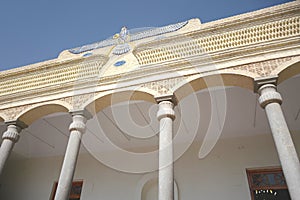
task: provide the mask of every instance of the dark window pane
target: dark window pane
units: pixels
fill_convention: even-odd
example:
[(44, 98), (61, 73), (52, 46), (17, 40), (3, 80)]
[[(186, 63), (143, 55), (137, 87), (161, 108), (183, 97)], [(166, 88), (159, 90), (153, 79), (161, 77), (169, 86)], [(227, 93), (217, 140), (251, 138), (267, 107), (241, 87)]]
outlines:
[[(76, 181), (72, 183), (71, 192), (70, 190), (69, 200), (80, 200), (81, 193), (82, 189), (83, 181)], [(57, 188), (58, 184), (59, 183), (55, 182), (53, 191), (51, 200), (54, 200), (55, 195)]]
[(252, 183), (254, 187), (259, 187), (272, 186), (281, 187), (279, 186), (284, 186), (286, 185), (284, 177), (282, 172), (266, 172), (262, 173), (253, 173), (252, 176), (253, 183)]
[(250, 169), (246, 169), (249, 183), (251, 198), (253, 200), (291, 200), (286, 183), (284, 175), (281, 168), (279, 167), (269, 167), (271, 168)]
[(80, 198), (82, 187), (83, 182), (81, 181), (77, 181), (79, 182), (73, 182), (72, 187), (70, 193), (69, 200), (79, 200)]
[(80, 185), (73, 185), (71, 189), (71, 195), (80, 195), (81, 193), (82, 186)]

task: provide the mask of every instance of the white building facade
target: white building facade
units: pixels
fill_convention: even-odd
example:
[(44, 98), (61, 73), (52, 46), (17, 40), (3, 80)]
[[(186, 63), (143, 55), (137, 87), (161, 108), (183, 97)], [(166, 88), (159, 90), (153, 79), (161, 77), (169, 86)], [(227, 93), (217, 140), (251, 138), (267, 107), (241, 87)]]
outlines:
[(161, 27), (136, 32), (132, 32), (125, 27), (111, 38), (100, 42), (64, 51), (55, 59), (1, 72), (0, 93), (0, 130), (3, 134), (0, 151), (0, 199), (13, 200), (22, 199), (90, 200), (94, 199), (163, 200), (223, 199), (228, 200), (253, 199), (300, 199), (300, 167), (299, 162), (300, 140), (300, 7), (299, 0), (265, 9), (203, 24), (197, 19)]

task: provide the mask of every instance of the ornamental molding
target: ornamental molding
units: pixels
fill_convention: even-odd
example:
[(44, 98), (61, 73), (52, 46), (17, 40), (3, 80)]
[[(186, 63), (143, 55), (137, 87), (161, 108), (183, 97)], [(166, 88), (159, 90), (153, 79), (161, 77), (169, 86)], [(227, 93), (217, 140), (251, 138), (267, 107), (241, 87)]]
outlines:
[(32, 105), (24, 105), (22, 106), (14, 107), (2, 110), (2, 114), (3, 113), (5, 114), (7, 118), (6, 121), (10, 121), (17, 120), (17, 117), (24, 111), (29, 109)]
[(84, 86), (82, 85), (87, 84), (83, 82), (90, 82), (93, 80), (98, 79), (99, 69), (103, 66), (107, 59), (105, 59), (99, 55), (90, 58), (73, 60), (72, 62), (62, 63), (64, 64), (56, 63), (55, 65), (40, 67), (42, 68), (33, 68), (22, 70), (18, 72), (11, 73), (8, 70), (8, 74), (0, 73), (0, 80), (1, 78), (0, 87), (0, 101), (5, 101), (13, 100), (19, 97), (25, 98), (27, 96), (39, 96), (45, 94), (54, 93), (58, 91), (71, 90), (77, 87)]
[(64, 107), (69, 110), (72, 109), (72, 102), (65, 100), (69, 98), (62, 98), (60, 99), (50, 100), (42, 102), (32, 103), (28, 103), (23, 105), (10, 107), (5, 109), (1, 109), (0, 112), (4, 114), (6, 118), (5, 121), (14, 121), (18, 120), (18, 117), (22, 114), (38, 107), (41, 106), (54, 105), (52, 104), (60, 105)]
[(243, 65), (242, 65), (235, 67), (229, 69), (239, 71), (244, 71), (256, 74), (258, 78), (259, 77), (266, 77), (272, 75), (272, 72), (282, 64), (286, 62), (296, 58), (300, 58), (300, 56), (294, 56), (290, 57), (287, 57), (275, 59), (259, 62), (251, 63)]
[(93, 92), (91, 93), (85, 94), (73, 96), (62, 98), (62, 101), (64, 101), (68, 103), (72, 106), (72, 110), (79, 110), (83, 109), (85, 105), (88, 102), (90, 102), (95, 99), (94, 98), (96, 94), (97, 93)]
[(103, 65), (107, 62), (108, 58), (106, 55), (98, 55), (100, 54), (88, 57), (79, 57), (73, 58), (75, 57), (60, 59), (59, 58), (45, 61), (28, 65), (17, 68), (10, 69), (5, 71), (0, 71), (0, 79), (19, 76), (30, 73), (30, 74), (34, 74), (38, 72), (51, 70), (52, 69), (63, 66), (66, 68), (70, 65), (75, 65), (79, 64), (83, 62), (91, 62), (96, 61), (104, 63), (101, 65)]
[[(228, 71), (235, 71), (243, 75), (246, 74), (254, 78), (268, 76), (282, 64), (291, 60), (300, 58), (300, 56), (289, 56), (291, 57), (286, 57), (251, 63), (239, 65), (234, 67), (229, 67), (219, 68), (213, 67), (211, 70), (202, 72), (198, 70), (193, 70), (193, 73), (182, 75), (177, 71), (180, 69), (185, 69), (188, 65), (188, 68), (193, 68), (190, 63), (180, 62), (174, 62), (175, 65), (169, 64), (160, 68), (163, 71), (158, 71), (157, 68), (146, 68), (143, 70), (137, 70), (124, 73), (109, 77), (103, 77), (93, 84), (85, 84), (91, 90), (78, 95), (84, 84), (82, 83), (81, 87), (75, 87), (70, 85), (68, 90), (72, 92), (64, 97), (59, 97), (60, 100), (64, 101), (73, 106), (73, 109), (81, 109), (85, 102), (92, 100), (96, 94), (103, 91), (101, 87), (107, 88), (106, 91), (118, 89), (113, 85), (117, 84), (124, 89), (134, 86), (139, 86), (156, 92), (161, 95), (169, 94), (173, 92), (172, 89), (180, 83), (196, 73), (205, 75), (207, 73), (219, 72), (220, 73)], [(145, 83), (139, 84), (145, 78), (158, 73), (161, 74), (169, 74), (174, 73), (172, 78), (162, 80), (160, 79)], [(13, 111), (9, 109), (5, 111), (5, 115), (12, 116), (8, 119), (14, 119), (16, 115), (11, 113), (14, 112), (20, 113), (24, 108), (20, 107), (16, 107)], [(41, 91), (32, 90), (28, 97), (32, 96), (38, 100), (41, 98)], [(44, 88), (45, 93), (43, 94), (44, 98), (50, 97), (51, 93), (51, 87)], [(24, 96), (20, 96), (20, 97), (24, 103), (25, 99)], [(50, 102), (57, 99), (57, 96), (56, 99), (49, 98)], [(15, 97), (9, 100), (17, 100), (17, 98)], [(53, 91), (58, 90), (54, 86)], [(134, 84), (131, 83), (133, 80)], [(35, 105), (37, 102), (32, 104)]]
[(182, 82), (188, 79), (185, 77), (176, 77), (178, 78), (164, 79), (166, 80), (155, 81), (143, 84), (140, 86), (143, 88), (149, 89), (155, 91), (160, 95), (162, 96), (166, 95), (173, 94), (173, 88), (174, 88)]
[[(210, 75), (215, 72), (215, 73), (219, 73), (231, 71), (237, 71), (237, 74), (244, 74), (246, 73), (240, 73), (245, 71), (253, 76), (260, 77), (267, 77), (271, 75), (274, 70), (275, 70), (281, 65), (294, 59), (299, 60), (300, 56), (290, 56), (292, 57), (287, 57), (258, 62), (251, 63), (237, 66), (230, 68), (225, 68), (222, 70), (215, 70), (209, 73), (202, 73), (192, 74), (184, 76), (176, 77), (160, 80), (153, 81), (145, 83), (123, 87), (123, 89), (119, 88), (114, 88), (111, 90), (122, 89), (119, 91), (126, 91), (126, 88), (134, 88), (138, 87), (149, 91), (155, 91), (156, 97), (161, 96), (171, 95), (174, 93), (174, 89), (186, 82), (192, 77), (201, 75), (201, 77), (205, 77), (206, 75)], [(103, 93), (102, 91), (95, 91), (87, 93), (60, 98), (59, 99), (36, 103), (3, 109), (1, 111), (6, 117), (6, 121), (16, 120), (19, 115), (28, 109), (28, 112), (31, 108), (35, 108), (40, 105), (45, 105), (55, 103), (58, 101), (65, 102), (68, 106), (70, 110), (79, 110), (84, 108), (88, 102), (92, 102), (98, 94)]]

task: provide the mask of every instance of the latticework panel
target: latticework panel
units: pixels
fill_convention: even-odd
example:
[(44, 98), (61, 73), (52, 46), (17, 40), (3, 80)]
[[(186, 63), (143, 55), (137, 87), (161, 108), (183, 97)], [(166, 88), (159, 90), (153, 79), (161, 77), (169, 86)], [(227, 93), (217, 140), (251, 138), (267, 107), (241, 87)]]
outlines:
[(232, 48), (245, 46), (258, 44), (284, 38), (292, 37), (300, 35), (300, 16), (291, 18), (250, 27), (238, 30), (230, 31), (225, 33), (202, 37), (197, 37), (196, 35), (184, 36), (180, 41), (172, 40), (162, 44), (162, 45), (148, 43), (138, 47), (134, 53), (141, 65), (145, 65), (183, 58), (200, 55), (207, 53), (215, 52)]

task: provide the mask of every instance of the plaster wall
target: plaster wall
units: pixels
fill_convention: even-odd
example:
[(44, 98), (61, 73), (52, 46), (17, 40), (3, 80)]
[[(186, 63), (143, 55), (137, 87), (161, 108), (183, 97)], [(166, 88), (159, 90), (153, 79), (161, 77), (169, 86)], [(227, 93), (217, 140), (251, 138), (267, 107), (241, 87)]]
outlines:
[[(201, 142), (195, 142), (175, 163), (175, 177), (178, 188), (179, 200), (193, 200), (204, 199), (217, 200), (221, 199), (226, 200), (233, 200), (250, 199), (250, 195), (246, 175), (245, 169), (249, 168), (269, 166), (279, 166), (279, 161), (271, 135), (267, 134), (248, 137), (220, 139), (213, 151), (206, 158), (199, 160), (197, 156)], [(82, 154), (79, 157), (75, 175), (75, 179), (84, 181), (81, 199), (84, 200), (114, 200), (118, 199), (131, 200), (146, 199), (152, 199), (154, 200), (157, 192), (156, 183), (141, 181), (157, 177), (157, 173), (143, 174), (131, 174), (116, 171), (105, 166), (88, 154)], [(62, 161), (62, 157), (44, 157), (42, 158), (36, 158), (16, 160), (10, 160), (4, 171), (0, 181), (0, 200), (35, 200), (50, 199), (53, 184), (58, 178)], [(300, 134), (292, 134), (298, 153), (300, 149)], [(126, 162), (126, 160), (120, 160), (120, 162)], [(143, 190), (143, 184), (147, 185)]]

